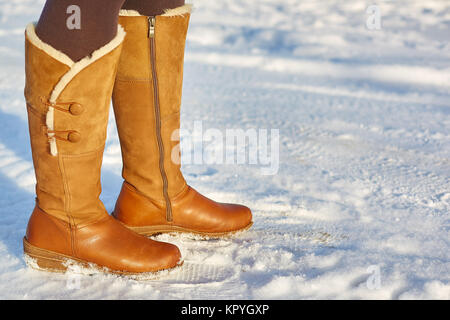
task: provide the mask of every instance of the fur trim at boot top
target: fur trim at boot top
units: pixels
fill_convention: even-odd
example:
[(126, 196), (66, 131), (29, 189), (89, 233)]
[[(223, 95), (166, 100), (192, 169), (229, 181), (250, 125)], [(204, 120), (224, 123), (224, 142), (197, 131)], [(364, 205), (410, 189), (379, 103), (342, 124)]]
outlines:
[[(183, 16), (184, 14), (191, 13), (193, 6), (192, 4), (186, 4), (182, 6), (181, 6), (171, 9), (165, 9), (163, 14), (160, 15), (162, 16), (170, 17), (177, 16)], [(144, 16), (137, 11), (135, 10), (129, 10), (121, 9), (119, 15), (122, 16)]]
[[(119, 24), (116, 36), (108, 43), (95, 51), (90, 55), (76, 62), (62, 52), (45, 43), (36, 35), (35, 28), (35, 23), (29, 23), (26, 29), (26, 35), (28, 39), (33, 45), (42, 50), (47, 54), (58, 61), (70, 67), (69, 71), (63, 75), (52, 91), (49, 101), (51, 104), (55, 104), (60, 94), (71, 80), (81, 71), (88, 66), (113, 50), (122, 43), (125, 36), (125, 31)], [(50, 106), (46, 115), (46, 125), (49, 130), (54, 130), (54, 108)], [(56, 140), (53, 132), (48, 134), (50, 145), (50, 152), (54, 157), (58, 154)]]

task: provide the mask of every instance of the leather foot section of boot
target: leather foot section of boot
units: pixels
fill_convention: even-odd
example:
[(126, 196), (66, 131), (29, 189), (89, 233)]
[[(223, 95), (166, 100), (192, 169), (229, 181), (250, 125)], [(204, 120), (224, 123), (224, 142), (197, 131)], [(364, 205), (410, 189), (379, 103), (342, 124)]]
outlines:
[(243, 205), (223, 203), (216, 202), (202, 195), (190, 186), (186, 186), (182, 193), (171, 200), (171, 205), (172, 221), (167, 221), (166, 210), (164, 203), (153, 200), (141, 193), (125, 181), (117, 201), (113, 216), (123, 223), (132, 230), (141, 234), (150, 235), (161, 233), (174, 232), (190, 233), (210, 237), (217, 237), (228, 236), (238, 232), (246, 230), (250, 228), (252, 224), (252, 214), (249, 208)]
[(57, 272), (65, 272), (72, 263), (82, 267), (94, 269), (102, 272), (128, 276), (135, 276), (156, 273), (160, 271), (172, 269), (182, 264), (181, 253), (176, 246), (168, 243), (155, 241), (137, 234), (125, 227), (106, 213), (104, 218), (97, 222), (84, 226), (75, 227), (49, 215), (36, 207), (30, 219), (27, 230), (27, 234), (23, 241), (25, 255), (29, 256), (34, 264), (30, 265), (42, 270)]
[(119, 22), (127, 33), (118, 67), (113, 93), (113, 106), (122, 151), (123, 163), (122, 175), (125, 181), (114, 212), (116, 218), (135, 231), (147, 235), (166, 232), (184, 232), (197, 234), (209, 237), (221, 237), (249, 228), (252, 221), (251, 210), (243, 205), (219, 203), (205, 197), (186, 184), (181, 169), (179, 141), (181, 102), (185, 45), (190, 16), (191, 8), (188, 4), (156, 16), (147, 16), (134, 12), (121, 12)]

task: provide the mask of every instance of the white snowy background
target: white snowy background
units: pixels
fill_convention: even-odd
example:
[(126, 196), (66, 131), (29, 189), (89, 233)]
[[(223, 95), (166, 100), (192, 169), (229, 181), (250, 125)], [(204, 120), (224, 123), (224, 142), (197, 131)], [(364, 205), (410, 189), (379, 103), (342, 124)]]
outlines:
[[(187, 182), (203, 193), (217, 200), (244, 203), (254, 210), (254, 226), (250, 231), (230, 239), (204, 241), (187, 236), (162, 235), (156, 238), (179, 245), (186, 262), (182, 270), (151, 281), (139, 281), (104, 275), (51, 274), (27, 268), (23, 258), (21, 241), (34, 203), (34, 175), (31, 158), (23, 92), (24, 81), (23, 48), (25, 25), (38, 18), (44, 1), (20, 0), (0, 0), (0, 298), (15, 299), (185, 299), (240, 299), (244, 298), (283, 299), (450, 299), (450, 62), (450, 2), (445, 0), (376, 1), (381, 11), (381, 31), (366, 28), (367, 7), (375, 1), (307, 0), (236, 0), (218, 1), (196, 0), (187, 41), (182, 118), (184, 128), (192, 130), (195, 120), (203, 120), (203, 128), (280, 129), (280, 163), (277, 175), (263, 176), (258, 165), (183, 165)], [(121, 154), (112, 114), (104, 158), (102, 199), (110, 212), (120, 189)]]

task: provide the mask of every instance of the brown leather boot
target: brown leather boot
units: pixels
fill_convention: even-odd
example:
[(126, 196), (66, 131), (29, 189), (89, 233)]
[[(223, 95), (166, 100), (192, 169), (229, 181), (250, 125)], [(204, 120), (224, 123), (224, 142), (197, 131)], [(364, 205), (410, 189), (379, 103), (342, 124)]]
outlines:
[(70, 260), (88, 266), (107, 268), (109, 272), (124, 274), (141, 274), (175, 267), (180, 262), (180, 253), (177, 247), (171, 244), (153, 241), (131, 231), (107, 213), (99, 198), (101, 192), (100, 171), (105, 140), (112, 89), (125, 33), (120, 26), (116, 38), (90, 56), (74, 63), (69, 57), (42, 42), (35, 34), (34, 25), (30, 24), (26, 31), (26, 80), (25, 95), (27, 104), (30, 138), (37, 183), (36, 187), (37, 203), (29, 221), (24, 241), (24, 252), (36, 262), (38, 268), (54, 271), (65, 271)]
[(218, 203), (203, 196), (186, 184), (179, 165), (170, 158), (179, 141), (173, 139), (180, 127), (180, 111), (185, 41), (190, 15), (190, 6), (186, 5), (175, 9), (167, 10), (165, 14), (154, 17), (143, 16), (135, 11), (122, 11), (119, 20), (127, 32), (116, 78), (113, 94), (113, 103), (123, 157), (123, 177), (125, 181), (115, 207), (113, 215), (134, 231), (147, 235), (165, 232), (187, 232), (210, 236), (220, 236), (249, 228), (252, 223), (252, 215), (250, 209), (242, 205)]

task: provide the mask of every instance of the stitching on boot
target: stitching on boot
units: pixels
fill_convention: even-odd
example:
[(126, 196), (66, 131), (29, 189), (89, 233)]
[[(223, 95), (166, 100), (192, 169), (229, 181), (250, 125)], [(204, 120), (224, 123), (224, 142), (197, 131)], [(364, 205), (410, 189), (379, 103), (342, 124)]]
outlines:
[(73, 256), (75, 254), (74, 243), (73, 225), (73, 220), (70, 214), (69, 207), (67, 199), (68, 190), (67, 177), (66, 179), (65, 169), (62, 157), (58, 155), (58, 164), (59, 170), (61, 174), (63, 184), (64, 192), (64, 210), (69, 221), (70, 234), (71, 246), (71, 252)]

